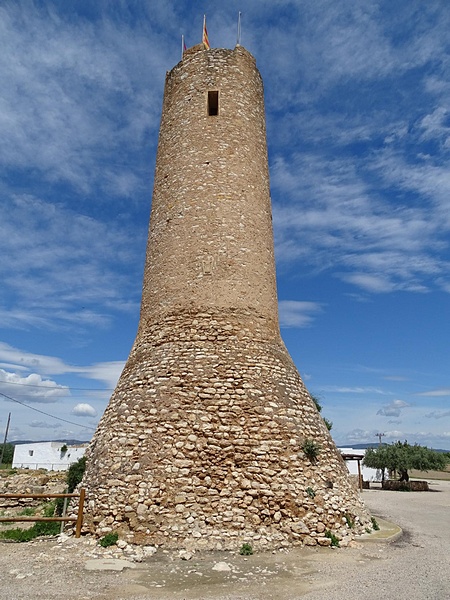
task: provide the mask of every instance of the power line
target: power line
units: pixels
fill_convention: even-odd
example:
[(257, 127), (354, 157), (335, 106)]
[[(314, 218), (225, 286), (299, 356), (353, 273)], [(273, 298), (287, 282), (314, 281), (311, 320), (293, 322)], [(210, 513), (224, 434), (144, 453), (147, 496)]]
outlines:
[(95, 431), (95, 428), (84, 425), (67, 420), (60, 417), (55, 416), (33, 407), (7, 395), (0, 391), (0, 395), (11, 401), (17, 403), (21, 405), (53, 419), (57, 420), (79, 427), (90, 430)]

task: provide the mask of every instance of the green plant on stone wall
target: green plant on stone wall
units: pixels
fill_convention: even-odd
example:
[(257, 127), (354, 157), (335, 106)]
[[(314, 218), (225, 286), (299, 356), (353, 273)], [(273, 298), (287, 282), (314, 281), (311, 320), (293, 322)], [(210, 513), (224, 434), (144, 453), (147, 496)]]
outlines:
[(340, 547), (339, 539), (338, 539), (336, 535), (331, 532), (332, 531), (327, 530), (325, 533), (325, 537), (329, 538), (331, 541), (331, 546), (334, 547)]
[(371, 518), (372, 526), (375, 531), (378, 531), (380, 528), (378, 523), (375, 517), (372, 516)]
[(313, 500), (316, 494), (312, 487), (307, 487), (305, 491), (306, 491), (307, 495)]
[(304, 453), (311, 463), (314, 464), (317, 462), (318, 456), (321, 450), (321, 446), (313, 440), (309, 439), (305, 439), (301, 447)]
[(345, 513), (344, 516), (344, 518), (346, 522), (348, 527), (352, 529), (353, 528), (355, 524), (355, 520), (354, 519), (349, 513)]

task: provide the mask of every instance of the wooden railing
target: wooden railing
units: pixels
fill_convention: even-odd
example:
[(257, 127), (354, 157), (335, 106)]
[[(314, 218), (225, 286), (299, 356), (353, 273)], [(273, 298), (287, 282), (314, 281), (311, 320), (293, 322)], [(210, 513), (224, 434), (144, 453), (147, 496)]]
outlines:
[(63, 515), (59, 517), (20, 516), (0, 517), (0, 522), (43, 522), (45, 521), (62, 522), (63, 525), (66, 522), (75, 522), (75, 537), (80, 538), (83, 519), (83, 514), (85, 495), (85, 489), (81, 488), (79, 493), (41, 494), (10, 494), (8, 493), (0, 494), (0, 499), (22, 499), (26, 498), (30, 499), (57, 498), (79, 498), (77, 516), (75, 517), (70, 517), (65, 515), (66, 506), (64, 506)]

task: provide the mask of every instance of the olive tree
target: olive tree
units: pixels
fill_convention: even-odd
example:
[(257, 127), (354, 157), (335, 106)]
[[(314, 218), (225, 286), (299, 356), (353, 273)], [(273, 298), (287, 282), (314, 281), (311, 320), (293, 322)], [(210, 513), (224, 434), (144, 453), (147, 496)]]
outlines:
[(363, 464), (368, 467), (382, 470), (387, 469), (391, 472), (397, 472), (400, 476), (400, 481), (409, 481), (408, 470), (415, 469), (423, 471), (434, 470), (444, 470), (448, 461), (446, 454), (438, 452), (417, 444), (411, 445), (406, 442), (397, 441), (396, 443), (388, 445), (383, 445), (377, 448), (368, 448), (365, 453)]

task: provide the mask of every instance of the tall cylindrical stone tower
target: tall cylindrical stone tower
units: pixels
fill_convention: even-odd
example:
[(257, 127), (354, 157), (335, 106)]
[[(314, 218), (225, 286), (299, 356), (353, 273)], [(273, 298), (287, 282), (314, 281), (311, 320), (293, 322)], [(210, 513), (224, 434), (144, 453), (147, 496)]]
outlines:
[(128, 541), (178, 547), (232, 549), (246, 542), (268, 548), (291, 544), (328, 544), (325, 532), (331, 530), (345, 538), (367, 526), (369, 519), (343, 462), (280, 337), (278, 317), (262, 80), (252, 57), (244, 48), (207, 50), (198, 45), (184, 53), (183, 60), (167, 74), (160, 131), (139, 328), (130, 356), (89, 448), (84, 484), (88, 493), (86, 527), (99, 536), (113, 529)]

